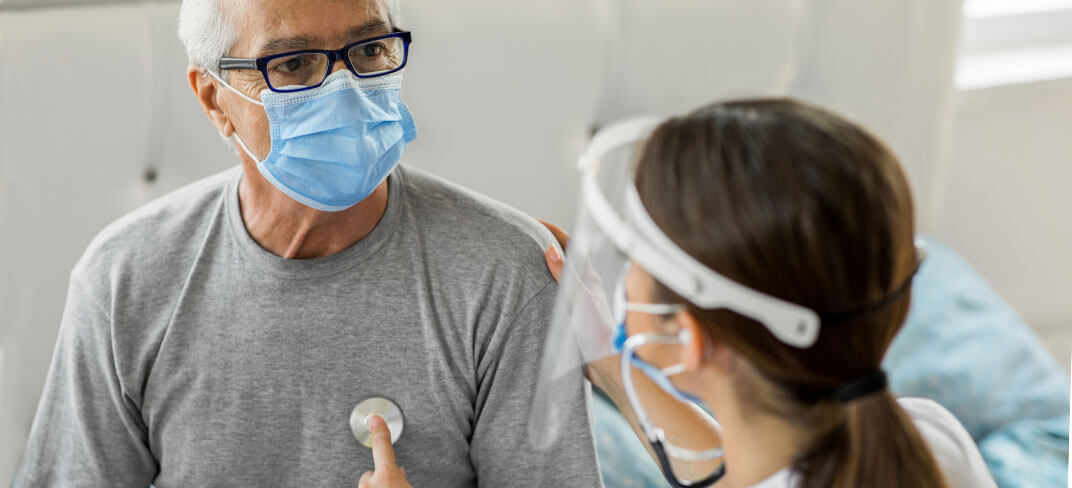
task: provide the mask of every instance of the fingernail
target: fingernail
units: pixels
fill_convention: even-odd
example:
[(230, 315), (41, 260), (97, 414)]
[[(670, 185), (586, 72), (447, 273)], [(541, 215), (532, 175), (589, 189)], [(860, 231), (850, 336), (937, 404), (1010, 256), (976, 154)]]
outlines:
[(556, 247), (552, 245), (549, 249), (551, 260), (556, 263), (562, 262), (562, 257)]
[(366, 424), (370, 431), (371, 430), (381, 427), (385, 425), (384, 419), (379, 415), (373, 414), (366, 417)]

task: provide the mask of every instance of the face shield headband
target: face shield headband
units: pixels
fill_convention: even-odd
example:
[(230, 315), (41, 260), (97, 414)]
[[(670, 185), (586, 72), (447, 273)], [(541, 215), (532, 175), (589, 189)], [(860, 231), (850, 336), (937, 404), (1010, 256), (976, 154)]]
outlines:
[[(572, 393), (583, 387), (585, 370), (610, 368), (619, 371), (625, 396), (667, 479), (675, 486), (705, 486), (717, 480), (724, 466), (707, 478), (696, 482), (680, 482), (671, 469), (670, 458), (691, 461), (717, 459), (721, 453), (718, 449), (692, 450), (679, 447), (687, 442), (678, 432), (659, 429), (641, 403), (648, 400), (645, 392), (632, 384), (638, 367), (645, 376), (667, 377), (679, 373), (680, 367), (644, 368), (637, 354), (638, 348), (653, 344), (681, 345), (683, 338), (676, 334), (635, 334), (627, 339), (619, 333), (620, 311), (611, 309), (612, 301), (627, 301), (619, 289), (624, 267), (636, 265), (690, 303), (701, 309), (725, 309), (755, 320), (781, 342), (797, 348), (808, 348), (817, 341), (821, 323), (830, 319), (810, 309), (749, 288), (718, 273), (688, 255), (666, 236), (646, 211), (634, 184), (636, 155), (645, 140), (664, 119), (650, 118), (624, 122), (603, 129), (594, 137), (578, 161), (582, 173), (581, 200), (561, 276), (555, 308), (544, 347), (543, 358), (528, 426), (530, 442), (538, 449), (551, 449), (571, 425), (566, 421), (576, 405), (568, 401)], [(635, 307), (655, 304), (626, 304), (630, 311), (639, 311)], [(699, 408), (685, 391), (688, 404)], [(669, 389), (653, 378), (663, 390)]]
[(596, 177), (603, 154), (623, 146), (634, 144), (646, 138), (662, 119), (642, 119), (615, 126), (598, 134), (582, 157), (580, 163), (583, 169), (582, 192), (584, 202), (594, 221), (619, 250), (647, 271), (657, 280), (699, 308), (708, 309), (727, 309), (759, 322), (781, 341), (797, 348), (809, 348), (818, 338), (820, 318), (813, 310), (757, 291), (735, 282), (717, 273), (688, 255), (668, 238), (648, 215), (630, 177), (624, 195), (624, 208), (629, 224), (622, 218), (604, 195)]
[[(645, 139), (662, 120), (643, 119), (614, 126), (598, 134), (581, 159), (583, 204), (599, 230), (623, 256), (646, 270), (654, 278), (697, 306), (704, 308), (724, 308), (754, 319), (766, 327), (780, 340), (796, 347), (809, 347), (818, 337), (820, 318), (813, 310), (753, 290), (726, 278), (700, 263), (683, 251), (666, 236), (647, 213), (638, 195), (630, 173), (626, 179), (624, 193), (615, 207), (606, 195), (597, 175), (606, 155), (625, 146), (634, 146)], [(663, 430), (654, 424), (640, 399), (633, 380), (633, 372), (636, 366), (676, 399), (698, 403), (696, 397), (675, 389), (669, 379), (681, 366), (659, 370), (639, 359), (636, 351), (643, 346), (656, 344), (679, 345), (695, 339), (675, 334), (636, 334), (629, 338), (618, 337), (620, 349), (620, 373), (627, 398), (668, 482), (676, 488), (710, 486), (726, 475), (724, 462), (707, 477), (697, 481), (685, 481), (678, 477), (670, 460), (699, 461), (717, 459), (725, 455), (721, 448), (702, 450), (686, 449), (669, 442)], [(620, 277), (617, 289), (623, 289)]]

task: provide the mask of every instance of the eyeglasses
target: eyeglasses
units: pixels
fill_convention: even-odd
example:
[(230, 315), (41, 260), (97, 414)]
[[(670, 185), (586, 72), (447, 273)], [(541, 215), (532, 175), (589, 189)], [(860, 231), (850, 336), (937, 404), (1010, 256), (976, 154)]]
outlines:
[(219, 70), (255, 69), (261, 72), (269, 88), (275, 92), (294, 92), (312, 89), (320, 86), (330, 74), (332, 67), (338, 60), (342, 60), (350, 71), (360, 78), (372, 78), (397, 72), (405, 67), (412, 38), (410, 32), (402, 31), (362, 40), (336, 50), (303, 50), (271, 55), (254, 59), (234, 58), (220, 58)]

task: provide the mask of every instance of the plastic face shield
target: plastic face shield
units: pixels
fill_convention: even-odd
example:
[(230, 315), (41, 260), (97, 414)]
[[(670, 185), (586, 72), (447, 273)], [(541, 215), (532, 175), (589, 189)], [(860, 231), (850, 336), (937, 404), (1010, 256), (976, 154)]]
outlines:
[[(610, 126), (595, 136), (580, 159), (580, 168), (583, 172), (580, 208), (567, 250), (556, 303), (543, 352), (544, 356), (528, 430), (532, 444), (537, 448), (548, 448), (562, 435), (561, 416), (567, 407), (558, 402), (583, 379), (586, 366), (596, 361), (620, 360), (612, 343), (615, 327), (620, 320), (619, 289), (623, 274), (630, 264), (640, 266), (654, 278), (694, 304), (705, 309), (728, 309), (756, 320), (783, 342), (801, 348), (814, 344), (819, 332), (819, 317), (811, 310), (750, 289), (718, 274), (695, 260), (675, 245), (650, 218), (636, 192), (633, 178), (640, 149), (647, 137), (662, 119), (637, 119)], [(670, 457), (690, 458), (705, 450), (696, 445), (681, 449), (644, 415), (645, 405), (634, 409), (648, 442), (661, 441)], [(637, 341), (631, 343), (638, 347), (671, 347), (656, 340)], [(631, 377), (644, 375), (634, 368)], [(680, 486), (700, 486), (683, 482)], [(664, 461), (663, 471), (670, 477)]]

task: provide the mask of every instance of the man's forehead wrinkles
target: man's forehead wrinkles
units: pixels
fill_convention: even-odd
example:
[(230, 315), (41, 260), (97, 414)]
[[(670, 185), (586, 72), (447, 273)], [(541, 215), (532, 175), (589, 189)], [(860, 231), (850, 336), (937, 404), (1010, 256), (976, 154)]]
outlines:
[[(284, 52), (305, 49), (329, 49), (342, 46), (334, 46), (320, 37), (309, 35), (300, 35), (298, 36), (272, 39), (264, 43), (257, 51), (256, 57)], [(350, 42), (391, 32), (391, 28), (389, 22), (377, 19), (366, 24), (350, 29), (346, 35), (346, 41)]]
[(385, 20), (375, 19), (374, 20), (362, 26), (356, 27), (350, 30), (347, 37), (352, 40), (361, 40), (359, 39), (385, 34), (391, 32), (391, 26), (389, 22)]
[[(379, 0), (314, 0), (308, 9), (300, 8), (307, 0), (221, 0), (221, 6), (234, 21), (241, 34), (229, 56), (259, 57), (293, 51), (312, 49), (337, 49), (355, 41), (389, 33), (394, 30), (385, 1)], [(316, 6), (339, 5), (349, 11), (340, 18), (338, 10), (327, 20)]]
[(306, 35), (284, 38), (278, 38), (267, 41), (258, 51), (258, 55), (267, 55), (281, 52), (311, 48), (315, 47), (322, 44), (322, 40), (318, 37)]

